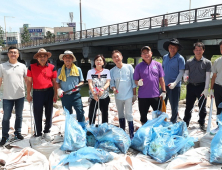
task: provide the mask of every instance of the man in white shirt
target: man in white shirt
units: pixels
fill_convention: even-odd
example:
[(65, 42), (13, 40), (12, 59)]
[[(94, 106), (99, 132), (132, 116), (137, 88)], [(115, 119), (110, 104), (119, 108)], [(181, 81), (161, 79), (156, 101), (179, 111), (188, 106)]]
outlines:
[(3, 88), (3, 109), (4, 113), (2, 123), (2, 138), (0, 144), (0, 146), (3, 146), (8, 140), (9, 136), (10, 120), (13, 107), (15, 106), (15, 112), (16, 116), (14, 130), (15, 128), (15, 139), (19, 139), (21, 140), (25, 138), (21, 135), (22, 121), (22, 114), (24, 103), (25, 91), (24, 82), (26, 81), (27, 69), (25, 65), (21, 63), (18, 62), (19, 52), (19, 50), (15, 47), (11, 47), (8, 49), (8, 53), (9, 61), (6, 62), (2, 64), (0, 64), (0, 87), (4, 79)]

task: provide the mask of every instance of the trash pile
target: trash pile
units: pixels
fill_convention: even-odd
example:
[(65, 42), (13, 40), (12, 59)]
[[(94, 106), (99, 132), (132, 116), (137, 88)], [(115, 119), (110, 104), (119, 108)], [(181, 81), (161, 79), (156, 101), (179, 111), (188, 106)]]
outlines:
[[(175, 124), (170, 123), (168, 119), (171, 111), (167, 104), (166, 113), (155, 111), (151, 114), (148, 114), (148, 121), (142, 126), (140, 122), (140, 116), (137, 101), (133, 106), (134, 127), (135, 131), (134, 138), (130, 140), (127, 127), (125, 131), (118, 127), (118, 116), (114, 101), (111, 97), (111, 102), (109, 106), (109, 123), (100, 124), (98, 127), (92, 125), (90, 126), (86, 124), (86, 128), (83, 129), (81, 125), (76, 121), (75, 114), (70, 115), (67, 110), (54, 106), (51, 133), (54, 137), (54, 141), (48, 142), (43, 139), (38, 143), (34, 143), (31, 133), (31, 127), (30, 106), (26, 101), (23, 113), (23, 124), (22, 133), (26, 139), (12, 143), (4, 148), (0, 148), (0, 169), (64, 169), (89, 169), (93, 170), (114, 169), (146, 169), (150, 168), (155, 170), (168, 169), (218, 169), (222, 165), (215, 165), (211, 163), (222, 163), (222, 153), (219, 148), (222, 146), (220, 139), (222, 132), (221, 128), (215, 136), (203, 133), (197, 126), (198, 114), (198, 107), (194, 108), (193, 116), (190, 123), (190, 128), (187, 129), (186, 124), (180, 120)], [(82, 98), (84, 107), (86, 122), (88, 119), (88, 98)], [(10, 136), (13, 136), (14, 118), (14, 113), (10, 121)], [(216, 116), (214, 111), (212, 115), (212, 129), (216, 126)], [(179, 115), (183, 117), (185, 107), (179, 107)], [(0, 121), (2, 121), (2, 115), (0, 112)], [(219, 116), (218, 120), (222, 120)], [(98, 121), (98, 114), (96, 118)], [(212, 139), (212, 144), (210, 145)], [(202, 145), (205, 147), (200, 147)]]

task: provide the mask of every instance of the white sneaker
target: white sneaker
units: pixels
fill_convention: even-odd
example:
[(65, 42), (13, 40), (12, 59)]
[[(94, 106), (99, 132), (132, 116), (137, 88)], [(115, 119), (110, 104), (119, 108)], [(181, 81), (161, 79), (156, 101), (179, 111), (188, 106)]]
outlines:
[(219, 126), (216, 126), (218, 127), (210, 131), (211, 136), (212, 135), (215, 135), (219, 130)]
[(32, 144), (35, 145), (40, 145), (41, 144), (42, 136), (37, 136), (39, 137), (34, 137), (33, 141), (32, 139)]
[(43, 137), (45, 140), (45, 141), (49, 142), (53, 140), (50, 134), (51, 133), (44, 133)]

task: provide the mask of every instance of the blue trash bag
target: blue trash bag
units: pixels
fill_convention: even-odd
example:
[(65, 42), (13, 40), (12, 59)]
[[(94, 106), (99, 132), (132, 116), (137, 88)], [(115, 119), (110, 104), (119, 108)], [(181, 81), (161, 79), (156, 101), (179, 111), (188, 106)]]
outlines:
[(188, 130), (185, 122), (181, 121), (179, 122), (166, 127), (154, 127), (152, 130), (152, 140), (149, 146), (148, 152), (148, 156), (149, 155), (157, 161), (161, 163), (165, 162), (171, 158), (173, 156), (177, 154), (181, 154), (185, 152), (190, 149), (194, 145), (194, 141), (196, 141), (196, 139), (188, 136)]
[(214, 137), (211, 142), (210, 153), (210, 163), (217, 163), (222, 164), (222, 113), (218, 115), (217, 116), (219, 128), (219, 130)]
[(113, 156), (108, 152), (105, 151), (101, 149), (97, 149), (93, 147), (85, 147), (78, 150), (79, 151), (72, 152), (61, 160), (57, 166), (53, 167), (54, 168), (64, 165), (68, 163), (73, 163), (77, 161), (82, 159), (86, 159), (93, 163), (106, 163), (112, 160), (113, 160)]
[(149, 146), (149, 150), (148, 151), (150, 156), (158, 162), (163, 163), (169, 160), (170, 159), (180, 151), (184, 146), (190, 139), (189, 137), (185, 138), (181, 136), (175, 135), (167, 135), (165, 136), (155, 138), (157, 139), (152, 140)]
[[(107, 141), (112, 142), (116, 145), (112, 145), (113, 147), (116, 146), (122, 153), (126, 153), (128, 150), (131, 144), (131, 141), (128, 134), (122, 129), (113, 125), (110, 125), (106, 123), (104, 123), (99, 126), (100, 127), (94, 127), (92, 126), (86, 129), (93, 134), (96, 140), (96, 146), (98, 146), (100, 142), (101, 143)], [(103, 145), (103, 149), (106, 150), (105, 145)], [(118, 150), (116, 149), (112, 148), (114, 149), (112, 150)], [(109, 147), (108, 150), (110, 149)]]
[(167, 126), (172, 123), (168, 122), (170, 123), (164, 121), (164, 119), (168, 117), (168, 116), (166, 113), (162, 113), (158, 118), (151, 120), (147, 121), (142, 127), (140, 127), (134, 135), (134, 137), (131, 142), (132, 142), (131, 147), (136, 150), (140, 151), (144, 154), (147, 155), (150, 142), (152, 139), (152, 129), (153, 127), (164, 126), (166, 125)]
[(163, 112), (159, 111), (161, 110), (155, 110), (157, 111), (153, 111), (152, 114), (152, 119), (154, 119), (160, 116)]
[(66, 151), (75, 151), (86, 146), (86, 133), (82, 128), (82, 126), (78, 123), (76, 119), (75, 119), (73, 114), (70, 114), (68, 110), (64, 108), (64, 111), (66, 116), (65, 125), (65, 129), (64, 140), (63, 144), (60, 148), (61, 150)]
[(98, 148), (103, 149), (109, 152), (121, 153), (119, 152), (121, 152), (115, 144), (114, 142), (108, 141), (104, 141), (100, 143), (98, 142), (96, 143), (95, 148)]

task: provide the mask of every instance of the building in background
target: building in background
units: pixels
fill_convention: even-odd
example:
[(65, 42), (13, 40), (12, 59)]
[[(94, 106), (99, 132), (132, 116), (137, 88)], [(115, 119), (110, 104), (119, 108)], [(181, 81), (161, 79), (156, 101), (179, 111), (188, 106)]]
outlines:
[[(5, 33), (0, 35), (0, 37), (3, 37), (4, 43), (5, 45), (6, 43), (7, 42), (7, 45), (14, 45), (20, 43), (21, 43), (20, 34), (21, 33), (15, 32), (6, 32), (6, 35), (5, 34)], [(7, 40), (6, 42), (6, 37), (7, 35)]]
[[(29, 32), (31, 36), (31, 40), (36, 40), (45, 38), (43, 37), (46, 36), (46, 32), (49, 31), (52, 33), (54, 33), (54, 28), (48, 27), (29, 27), (29, 25), (27, 24), (25, 24), (23, 25), (27, 27)], [(23, 32), (23, 28), (20, 28), (20, 37)]]
[(68, 34), (72, 34), (73, 32), (73, 27), (54, 27), (54, 32), (55, 36)]

